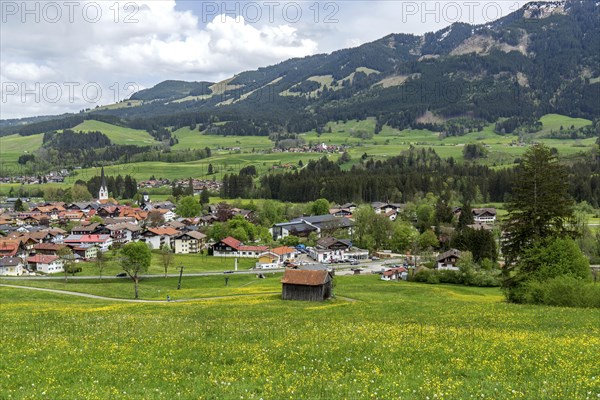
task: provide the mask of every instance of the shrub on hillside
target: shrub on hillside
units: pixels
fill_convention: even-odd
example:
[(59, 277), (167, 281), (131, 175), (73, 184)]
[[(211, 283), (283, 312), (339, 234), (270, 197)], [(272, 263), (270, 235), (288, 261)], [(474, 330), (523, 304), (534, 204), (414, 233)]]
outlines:
[[(510, 279), (506, 289), (506, 294), (509, 301), (519, 303), (539, 302), (539, 295), (531, 293), (541, 293), (540, 287), (549, 284), (555, 285), (560, 281), (570, 282), (572, 287), (578, 281), (580, 286), (584, 286), (591, 281), (591, 273), (589, 262), (573, 240), (569, 238), (562, 238), (545, 241), (526, 250), (518, 265), (517, 273)], [(571, 291), (562, 294), (564, 305), (575, 304), (579, 301), (575, 299), (567, 299), (577, 291)]]

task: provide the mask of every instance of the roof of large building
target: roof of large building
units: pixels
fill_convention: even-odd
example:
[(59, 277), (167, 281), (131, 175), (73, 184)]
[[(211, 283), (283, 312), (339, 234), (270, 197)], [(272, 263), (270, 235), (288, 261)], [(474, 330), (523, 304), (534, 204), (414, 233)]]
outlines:
[(110, 235), (71, 235), (64, 239), (64, 243), (97, 243), (104, 242), (110, 239)]

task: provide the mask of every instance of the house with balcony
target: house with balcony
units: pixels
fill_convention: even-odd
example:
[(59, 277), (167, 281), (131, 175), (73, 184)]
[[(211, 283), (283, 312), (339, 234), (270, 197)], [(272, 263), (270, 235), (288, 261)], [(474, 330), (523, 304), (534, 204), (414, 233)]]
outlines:
[(200, 232), (194, 231), (186, 231), (173, 237), (173, 245), (172, 247), (175, 254), (183, 254), (198, 253), (202, 251), (206, 242), (206, 235)]

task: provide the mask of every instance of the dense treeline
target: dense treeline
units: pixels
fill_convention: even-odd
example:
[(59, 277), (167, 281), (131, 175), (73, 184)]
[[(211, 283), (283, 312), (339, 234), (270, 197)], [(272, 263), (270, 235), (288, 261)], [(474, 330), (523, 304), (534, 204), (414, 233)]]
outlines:
[[(484, 202), (503, 202), (510, 198), (511, 190), (516, 172), (516, 168), (492, 169), (487, 166), (457, 163), (451, 158), (443, 160), (432, 150), (412, 148), (399, 156), (383, 161), (367, 160), (348, 171), (342, 171), (338, 164), (325, 158), (309, 162), (303, 170), (282, 174), (269, 174), (260, 178), (260, 187), (255, 196), (294, 202), (307, 202), (323, 197), (338, 203), (355, 202), (390, 201), (405, 202), (429, 192), (438, 194), (448, 191), (459, 194), (463, 202), (479, 203)], [(589, 160), (577, 162), (570, 169), (570, 193), (576, 201), (586, 201), (596, 207), (600, 204), (600, 158), (594, 152)]]
[(188, 162), (195, 161), (211, 157), (212, 152), (210, 148), (207, 147), (203, 149), (193, 149), (177, 151), (151, 150), (132, 155), (128, 158), (128, 162), (134, 163), (137, 162), (144, 162), (155, 161), (171, 163)]
[(69, 152), (73, 149), (96, 149), (112, 145), (110, 139), (105, 135), (98, 131), (83, 133), (85, 132), (75, 132), (71, 130), (65, 130), (62, 132), (48, 132), (43, 135), (43, 145), (46, 147), (51, 147), (61, 151), (65, 151)]
[(368, 202), (385, 200), (403, 202), (413, 199), (417, 195), (430, 192), (441, 193), (448, 190), (461, 193), (463, 200), (468, 202), (497, 201), (502, 202), (510, 193), (510, 185), (514, 171), (510, 169), (493, 170), (485, 166), (456, 163), (452, 158), (443, 161), (433, 150), (413, 148), (399, 156), (383, 161), (366, 160), (360, 165), (355, 166), (349, 171), (342, 171), (338, 164), (325, 158), (311, 162), (302, 170), (285, 174), (272, 174), (261, 177), (261, 187), (257, 194), (261, 197), (297, 202), (307, 202), (322, 197), (341, 203), (352, 201), (359, 202)]
[(209, 135), (238, 136), (267, 136), (271, 133), (277, 130), (278, 126), (268, 123), (262, 123), (251, 120), (243, 120), (241, 121), (235, 121), (227, 122), (221, 125), (216, 125), (212, 124), (206, 129), (205, 133)]

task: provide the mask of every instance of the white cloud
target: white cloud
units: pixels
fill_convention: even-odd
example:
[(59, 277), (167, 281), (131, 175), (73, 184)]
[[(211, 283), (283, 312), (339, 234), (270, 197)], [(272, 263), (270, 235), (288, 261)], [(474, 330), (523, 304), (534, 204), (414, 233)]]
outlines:
[[(191, 11), (175, 10), (175, 0), (136, 2), (136, 9), (111, 9), (112, 2), (82, 2), (70, 21), (67, 8), (63, 9), (63, 18), (54, 23), (49, 23), (42, 7), (39, 8), (39, 23), (35, 22), (35, 15), (3, 15), (0, 62), (2, 86), (1, 118), (8, 118), (74, 111), (120, 100), (128, 93), (123, 85), (134, 81), (139, 89), (168, 79), (205, 80), (218, 81), (241, 71), (275, 63), (288, 58), (313, 54), (318, 49), (315, 40), (300, 37), (298, 29), (285, 23), (261, 26), (248, 24), (244, 19), (217, 16), (202, 29), (197, 18)], [(64, 94), (58, 101), (48, 102), (45, 88), (58, 82)], [(102, 88), (102, 96), (98, 97), (84, 93), (83, 88), (87, 83), (89, 89), (97, 84)], [(80, 84), (69, 92), (69, 82)], [(125, 23), (126, 16), (138, 22)], [(96, 22), (91, 22), (98, 14), (102, 17)], [(87, 4), (88, 13), (84, 15), (83, 10)], [(31, 92), (40, 91), (38, 97)], [(95, 13), (97, 5), (101, 11)]]

